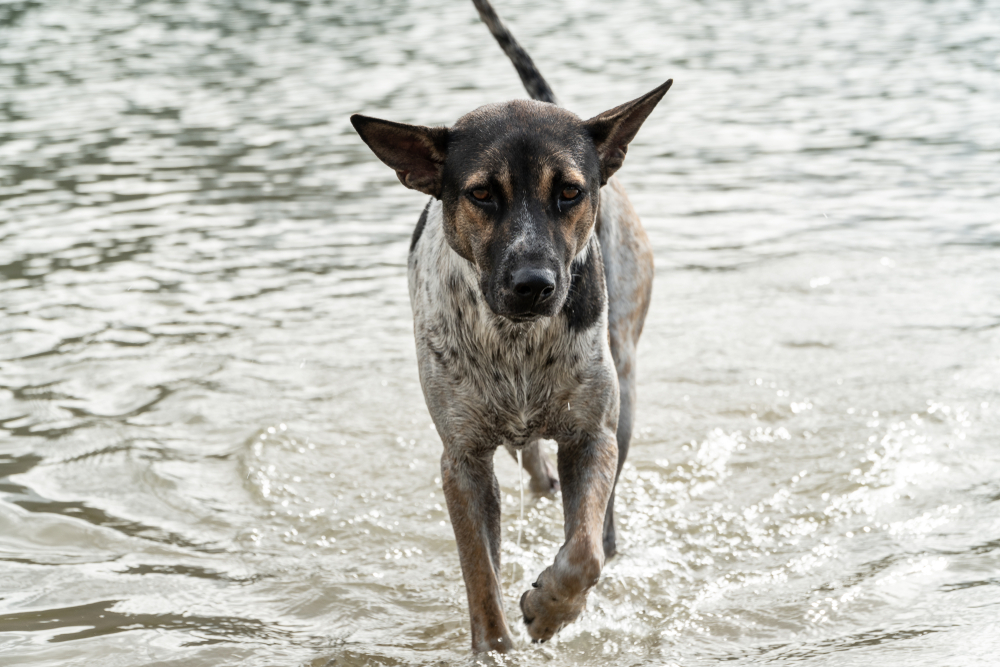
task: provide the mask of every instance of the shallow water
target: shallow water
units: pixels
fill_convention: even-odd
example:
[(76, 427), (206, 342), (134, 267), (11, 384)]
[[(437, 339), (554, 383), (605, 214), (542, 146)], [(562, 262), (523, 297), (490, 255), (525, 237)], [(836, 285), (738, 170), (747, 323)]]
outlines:
[[(471, 663), (464, 589), (439, 481), (439, 444), (419, 391), (405, 281), (407, 240), (424, 201), (373, 158), (348, 125), (353, 111), (423, 124), (446, 124), (482, 103), (523, 96), (518, 79), (468, 5), (426, 2), (53, 2), (0, 4), (0, 651), (5, 665), (430, 665)], [(804, 664), (809, 665), (994, 665), (1000, 644), (1000, 5), (996, 1), (599, 3), (501, 1), (499, 7), (567, 107), (587, 117), (675, 78), (675, 85), (634, 142), (621, 175), (657, 249), (655, 296), (642, 343), (637, 432), (619, 493), (621, 555), (610, 562), (584, 616), (549, 645), (523, 647), (502, 665)], [(505, 503), (504, 583), (512, 621), (518, 596), (552, 558), (562, 537), (559, 500), (526, 494), (525, 523), (518, 548), (518, 473), (509, 456), (496, 457)]]

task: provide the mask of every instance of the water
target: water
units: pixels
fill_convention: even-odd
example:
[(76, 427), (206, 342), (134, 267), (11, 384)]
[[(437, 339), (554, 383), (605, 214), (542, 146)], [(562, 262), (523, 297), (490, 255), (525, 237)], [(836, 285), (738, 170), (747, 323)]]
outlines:
[[(464, 589), (439, 481), (440, 445), (420, 396), (405, 279), (407, 240), (424, 201), (375, 160), (347, 124), (353, 111), (424, 124), (446, 124), (480, 104), (523, 95), (518, 80), (470, 8), (460, 2), (57, 1), (0, 4), (0, 664), (45, 665), (446, 665), (471, 663)], [(610, 562), (583, 618), (548, 645), (523, 647), (503, 664), (516, 665), (994, 665), (1000, 640), (1000, 3), (984, 1), (870, 3), (857, 0), (621, 3), (501, 1), (499, 6), (566, 106), (588, 117), (675, 78), (674, 87), (640, 133), (621, 174), (657, 250), (655, 297), (642, 341), (637, 432), (619, 493), (621, 554)], [(526, 495), (523, 542), (518, 546), (518, 472), (503, 452), (496, 462), (505, 499), (503, 567), (509, 612), (562, 540), (559, 499)]]

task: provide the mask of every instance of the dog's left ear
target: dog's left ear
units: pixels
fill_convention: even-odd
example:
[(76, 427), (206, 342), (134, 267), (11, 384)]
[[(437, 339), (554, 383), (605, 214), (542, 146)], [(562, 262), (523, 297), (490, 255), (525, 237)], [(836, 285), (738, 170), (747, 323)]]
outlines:
[(652, 91), (641, 97), (602, 113), (583, 123), (594, 141), (601, 163), (601, 185), (605, 185), (610, 177), (622, 166), (629, 143), (633, 140), (642, 124), (672, 85), (672, 78)]
[(401, 183), (405, 186), (440, 199), (441, 193), (443, 168), (447, 150), (448, 130), (444, 128), (433, 128), (397, 123), (356, 114), (351, 116), (351, 123), (364, 141), (382, 162), (394, 170)]

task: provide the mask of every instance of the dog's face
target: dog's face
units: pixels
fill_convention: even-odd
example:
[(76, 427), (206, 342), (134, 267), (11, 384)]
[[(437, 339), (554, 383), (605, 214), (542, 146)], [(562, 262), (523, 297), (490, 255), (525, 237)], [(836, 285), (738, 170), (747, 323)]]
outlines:
[(448, 154), (443, 169), (441, 194), (446, 235), (452, 248), (476, 267), (482, 292), (492, 311), (517, 322), (559, 313), (569, 291), (571, 262), (588, 243), (595, 222), (600, 184), (600, 162), (593, 141), (578, 117), (556, 106), (527, 100), (484, 106), (461, 118), (449, 132)]
[(556, 314), (562, 309), (570, 289), (572, 261), (585, 249), (594, 229), (601, 187), (621, 165), (628, 145), (641, 125), (669, 87), (670, 81), (646, 95), (585, 122), (565, 109), (550, 104), (522, 100), (484, 106), (462, 117), (451, 129), (404, 125), (355, 115), (351, 122), (378, 157), (395, 170), (402, 184), (442, 199), (445, 234), (451, 247), (476, 268), (483, 296), (493, 312), (518, 323)]

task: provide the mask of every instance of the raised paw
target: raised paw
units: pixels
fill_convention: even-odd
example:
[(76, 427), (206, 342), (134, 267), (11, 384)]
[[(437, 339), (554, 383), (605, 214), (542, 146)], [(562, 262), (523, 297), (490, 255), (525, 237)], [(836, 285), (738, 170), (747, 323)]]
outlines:
[(525, 591), (520, 600), (520, 606), (525, 624), (533, 642), (539, 643), (547, 641), (563, 627), (578, 618), (586, 606), (586, 592), (573, 595), (558, 592), (546, 570), (539, 578), (531, 590)]

